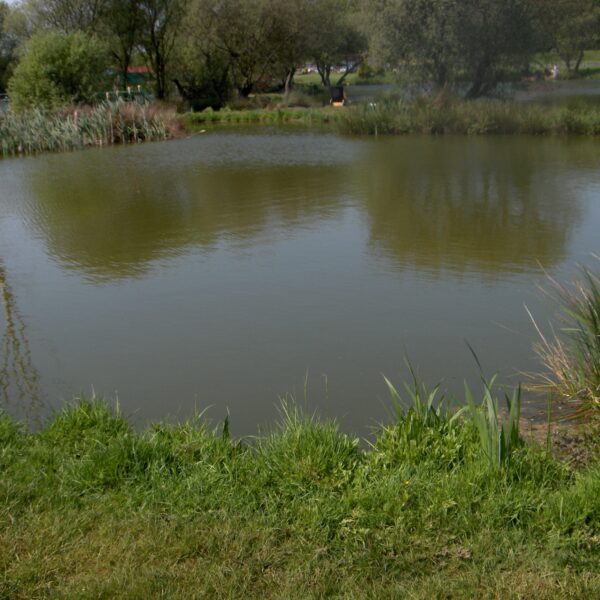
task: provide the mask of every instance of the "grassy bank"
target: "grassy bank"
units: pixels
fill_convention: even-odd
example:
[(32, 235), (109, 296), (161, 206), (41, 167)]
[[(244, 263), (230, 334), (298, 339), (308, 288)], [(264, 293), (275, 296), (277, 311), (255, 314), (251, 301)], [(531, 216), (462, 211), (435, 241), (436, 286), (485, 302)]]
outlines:
[(19, 114), (8, 112), (0, 115), (0, 156), (27, 155), (50, 151), (65, 151), (95, 146), (163, 140), (179, 137), (183, 131), (194, 133), (215, 125), (295, 125), (311, 128), (323, 128), (349, 135), (461, 134), (468, 135), (495, 135), (508, 134), (600, 136), (600, 108), (588, 105), (559, 107), (484, 100), (475, 102), (422, 100), (409, 102), (384, 98), (375, 104), (351, 106), (339, 109), (327, 107), (282, 107), (278, 103), (264, 108), (212, 111), (176, 115), (174, 110), (120, 103), (57, 112), (33, 111)]
[(510, 134), (600, 136), (600, 108), (587, 105), (560, 107), (489, 100), (471, 101), (438, 101), (424, 100), (407, 102), (399, 100), (384, 99), (376, 103), (333, 109), (329, 107), (319, 108), (269, 108), (237, 111), (227, 110), (185, 114), (182, 119), (184, 127), (190, 131), (196, 131), (212, 124), (295, 124), (307, 126), (327, 126), (343, 134), (367, 135), (444, 134), (475, 135), (505, 135)]
[[(281, 422), (272, 432), (247, 441), (229, 439), (226, 426), (212, 432), (200, 419), (179, 426), (157, 425), (142, 433), (135, 432), (123, 417), (99, 403), (81, 403), (58, 414), (41, 431), (30, 433), (4, 416), (0, 417), (0, 597), (7, 598), (310, 598), (591, 598), (600, 596), (600, 462), (576, 473), (554, 459), (543, 447), (510, 442), (511, 431), (494, 429), (493, 410), (467, 412), (454, 420), (429, 405), (428, 395), (421, 391), (391, 425), (380, 430), (367, 449), (329, 423), (308, 419), (284, 404)], [(504, 459), (490, 453), (484, 440), (489, 434), (507, 438)]]
[[(551, 436), (520, 430), (520, 389), (505, 398), (507, 409), (502, 416), (492, 383), (485, 383), (478, 399), (466, 388), (461, 412), (447, 413), (436, 389), (430, 391), (415, 378), (402, 394), (387, 380), (396, 417), (363, 442), (340, 431), (334, 423), (306, 417), (290, 403), (282, 403), (280, 423), (253, 439), (231, 439), (228, 420), (214, 430), (200, 417), (180, 425), (158, 424), (140, 433), (120, 413), (97, 401), (83, 401), (64, 409), (34, 433), (0, 412), (0, 598), (400, 598), (600, 598), (600, 444), (597, 424), (575, 437), (570, 431), (553, 446)], [(559, 290), (568, 318), (560, 348), (550, 342), (539, 349), (548, 370), (541, 383), (597, 419), (598, 320), (600, 304), (597, 277), (586, 270), (582, 282)], [(585, 393), (571, 394), (560, 376), (572, 368), (571, 380), (585, 383)]]
[(488, 100), (471, 102), (460, 101), (438, 102), (420, 101), (414, 102), (384, 101), (372, 106), (360, 106), (346, 112), (340, 122), (340, 128), (344, 133), (367, 134), (454, 134), (477, 135), (504, 134), (549, 135), (581, 135), (594, 136), (600, 134), (600, 108), (587, 106), (555, 107)]
[(310, 126), (330, 125), (341, 120), (342, 115), (339, 110), (328, 107), (311, 108), (297, 107), (288, 107), (284, 108), (274, 107), (243, 110), (232, 110), (226, 109), (218, 111), (208, 110), (196, 113), (187, 113), (182, 116), (182, 122), (186, 130), (194, 132), (211, 125), (247, 125), (252, 124), (275, 125), (288, 124)]
[(52, 112), (36, 110), (19, 113), (7, 112), (0, 115), (0, 155), (5, 157), (10, 156), (36, 154), (41, 152), (74, 150), (86, 147), (160, 140), (164, 140), (175, 135), (178, 124), (173, 111), (163, 110), (157, 107), (147, 107), (132, 103), (117, 102), (103, 104), (93, 108), (72, 109)]

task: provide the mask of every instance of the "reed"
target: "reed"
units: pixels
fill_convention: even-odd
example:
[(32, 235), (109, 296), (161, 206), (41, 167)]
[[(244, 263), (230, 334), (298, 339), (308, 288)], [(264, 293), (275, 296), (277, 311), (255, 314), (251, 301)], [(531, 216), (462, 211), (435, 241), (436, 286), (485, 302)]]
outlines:
[(396, 134), (419, 134), (500, 135), (515, 134), (538, 135), (579, 135), (594, 136), (600, 134), (600, 108), (587, 106), (558, 107), (535, 104), (520, 104), (495, 100), (464, 101), (453, 99), (420, 99), (412, 101), (389, 98), (371, 104), (356, 106), (342, 112), (337, 124), (341, 132), (353, 134), (373, 135)]
[(239, 110), (223, 110), (217, 111), (207, 110), (197, 113), (188, 113), (182, 118), (186, 129), (194, 131), (213, 124), (226, 125), (262, 124), (267, 125), (296, 124), (309, 126), (327, 124), (337, 121), (340, 117), (340, 112), (329, 108), (292, 108), (281, 107), (277, 108)]
[(36, 109), (20, 113), (9, 111), (0, 116), (0, 153), (3, 157), (80, 149), (85, 147), (162, 140), (170, 137), (177, 122), (173, 111), (163, 110), (155, 107), (117, 101), (104, 103), (95, 107), (83, 107), (75, 110), (52, 112)]
[(468, 386), (465, 386), (465, 394), (470, 413), (470, 418), (477, 429), (482, 450), (491, 468), (496, 469), (510, 464), (516, 449), (520, 448), (522, 444), (520, 433), (521, 403), (521, 392), (520, 388), (514, 391), (512, 396), (505, 394), (507, 412), (503, 420), (500, 413), (498, 400), (492, 393), (495, 377), (489, 382), (484, 381), (484, 398), (481, 406), (477, 406), (470, 391)]
[(532, 315), (529, 313), (539, 335), (539, 342), (535, 345), (536, 352), (545, 370), (542, 374), (533, 376), (532, 388), (549, 394), (566, 402), (573, 410), (574, 416), (589, 415), (597, 415), (600, 410), (600, 282), (598, 275), (587, 269), (583, 269), (583, 278), (571, 286), (566, 286), (552, 279), (549, 293), (560, 306), (562, 313), (562, 327), (550, 336), (544, 334)]
[(225, 109), (218, 111), (208, 110), (198, 113), (188, 113), (182, 119), (185, 129), (196, 131), (210, 125), (233, 125), (256, 124), (272, 125), (291, 124), (310, 126), (330, 126), (342, 134), (361, 135), (398, 135), (415, 134), (438, 135), (450, 134), (459, 135), (561, 135), (594, 136), (600, 134), (600, 107), (587, 105), (554, 106), (538, 104), (528, 104), (486, 99), (475, 101), (464, 101), (452, 97), (422, 98), (411, 100), (390, 96), (371, 103), (354, 105), (338, 109), (327, 107), (295, 107), (275, 106), (237, 110)]

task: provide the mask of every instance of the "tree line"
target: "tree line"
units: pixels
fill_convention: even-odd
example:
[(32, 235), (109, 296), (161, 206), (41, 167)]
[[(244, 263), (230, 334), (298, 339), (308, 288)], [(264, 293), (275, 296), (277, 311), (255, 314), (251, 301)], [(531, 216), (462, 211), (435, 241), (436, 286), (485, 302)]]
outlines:
[[(25, 0), (13, 5), (0, 0), (0, 92), (7, 91), (17, 104), (27, 105), (90, 101), (97, 92), (113, 85), (116, 77), (125, 88), (129, 68), (136, 63), (148, 66), (157, 99), (166, 99), (173, 91), (195, 108), (223, 106), (234, 94), (243, 97), (265, 89), (291, 90), (298, 68), (307, 63), (314, 65), (324, 87), (343, 83), (346, 76), (367, 64), (382, 69), (410, 71), (440, 88), (466, 81), (466, 96), (473, 98), (490, 93), (509, 74), (526, 73), (537, 53), (555, 51), (573, 74), (580, 69), (585, 50), (597, 47), (600, 36), (600, 0), (383, 0), (130, 0)], [(113, 82), (106, 80), (111, 71)]]

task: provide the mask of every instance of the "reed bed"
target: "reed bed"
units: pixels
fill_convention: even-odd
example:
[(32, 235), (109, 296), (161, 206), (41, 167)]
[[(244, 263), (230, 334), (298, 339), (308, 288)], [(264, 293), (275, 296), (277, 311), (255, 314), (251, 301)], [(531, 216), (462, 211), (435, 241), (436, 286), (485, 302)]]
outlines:
[(500, 135), (515, 134), (538, 135), (576, 135), (595, 136), (600, 134), (600, 107), (586, 105), (576, 106), (552, 106), (536, 104), (525, 104), (493, 100), (466, 101), (452, 100), (426, 100), (406, 101), (395, 99), (385, 99), (379, 102), (354, 107), (343, 112), (338, 124), (343, 133), (368, 135), (402, 134), (421, 134)]
[(556, 106), (537, 104), (526, 104), (496, 100), (463, 101), (451, 98), (406, 100), (391, 97), (367, 104), (353, 105), (336, 109), (328, 107), (314, 108), (264, 108), (260, 109), (208, 111), (186, 114), (183, 120), (185, 128), (195, 131), (209, 125), (225, 125), (264, 124), (268, 125), (291, 124), (310, 126), (330, 126), (340, 133), (358, 135), (399, 135), (416, 134), (439, 135), (449, 134), (466, 135), (507, 135), (511, 134), (595, 136), (600, 134), (600, 108), (587, 104), (568, 106)]
[(263, 109), (233, 110), (224, 109), (219, 111), (207, 110), (196, 113), (187, 113), (184, 117), (184, 123), (187, 129), (195, 130), (210, 125), (223, 125), (230, 124), (234, 125), (255, 124), (271, 125), (292, 124), (297, 124), (309, 126), (327, 124), (337, 121), (340, 117), (340, 113), (334, 109), (326, 108), (267, 108)]
[(86, 147), (163, 140), (171, 137), (176, 121), (174, 112), (154, 107), (118, 101), (111, 103), (106, 103), (93, 107), (85, 107), (75, 110), (51, 112), (37, 109), (21, 113), (8, 111), (0, 116), (0, 152), (3, 157), (80, 149)]

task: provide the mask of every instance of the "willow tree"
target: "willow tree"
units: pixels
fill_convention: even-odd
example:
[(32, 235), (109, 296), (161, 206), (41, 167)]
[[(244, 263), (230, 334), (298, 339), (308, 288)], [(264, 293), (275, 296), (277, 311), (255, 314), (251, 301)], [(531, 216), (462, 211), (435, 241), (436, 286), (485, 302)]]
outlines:
[(531, 0), (376, 0), (366, 5), (364, 22), (369, 35), (373, 58), (387, 65), (403, 66), (416, 71), (438, 88), (457, 83), (467, 83), (467, 97), (472, 98), (491, 93), (506, 72), (525, 64), (535, 49), (535, 40)]

